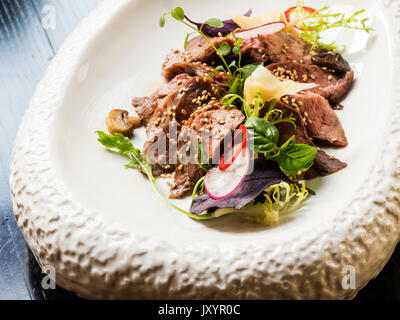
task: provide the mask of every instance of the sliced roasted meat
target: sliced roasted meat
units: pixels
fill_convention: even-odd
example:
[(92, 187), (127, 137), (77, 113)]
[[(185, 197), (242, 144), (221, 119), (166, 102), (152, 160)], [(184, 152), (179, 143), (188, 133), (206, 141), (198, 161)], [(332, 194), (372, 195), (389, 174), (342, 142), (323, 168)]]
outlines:
[(229, 76), (224, 72), (218, 71), (211, 67), (205, 63), (197, 62), (177, 62), (164, 67), (163, 68), (163, 76), (169, 81), (179, 74), (187, 74), (191, 76), (205, 76), (209, 77), (212, 73), (213, 80), (217, 82), (218, 85), (224, 87), (229, 88)]
[[(189, 41), (186, 51), (191, 61), (195, 61), (204, 62), (210, 64), (217, 61), (218, 57), (214, 49), (214, 48), (218, 49), (223, 42), (228, 43), (232, 48), (234, 44), (234, 40), (231, 38), (221, 37), (217, 37), (209, 38), (210, 43), (205, 39), (201, 36), (197, 36)], [(212, 48), (211, 43), (213, 46)]]
[(173, 184), (171, 186), (170, 191), (169, 198), (174, 199), (180, 199), (190, 194), (198, 180), (203, 177), (206, 173), (201, 167), (196, 164), (189, 163), (184, 165), (180, 163), (176, 168)]
[(321, 96), (311, 92), (306, 92), (303, 94), (298, 94), (286, 96), (282, 98), (283, 101), (298, 111), (302, 117), (308, 134), (313, 140), (319, 144), (332, 146), (345, 147), (348, 143), (345, 133), (335, 112), (331, 107), (326, 99)]
[(197, 36), (189, 41), (187, 47), (184, 52), (178, 50), (174, 50), (169, 54), (167, 56), (165, 61), (163, 65), (163, 70), (168, 70), (172, 65), (187, 62), (199, 62), (208, 64), (212, 65), (216, 65), (219, 58), (211, 44), (218, 49), (221, 44), (225, 42), (232, 46), (233, 46), (233, 40), (229, 38), (223, 37), (219, 37), (209, 38), (210, 43), (201, 36)]
[(266, 47), (264, 42), (258, 37), (253, 38), (247, 38), (242, 40), (241, 50), (241, 54), (245, 64), (250, 63), (265, 63), (270, 62), (270, 60), (267, 47)]
[[(188, 78), (178, 89), (168, 95), (155, 109), (151, 119), (148, 123), (146, 130), (147, 136), (147, 140), (144, 145), (143, 152), (148, 158), (153, 165), (153, 174), (157, 176), (163, 173), (174, 171), (175, 167), (173, 164), (169, 164), (169, 138), (171, 134), (175, 136), (177, 130), (190, 116), (195, 110), (206, 104), (212, 99), (219, 99), (224, 94), (225, 90), (218, 86), (211, 78), (197, 76)], [(161, 154), (159, 148), (161, 143), (163, 149)]]
[(152, 117), (155, 109), (158, 105), (162, 105), (164, 102), (166, 97), (180, 88), (184, 83), (184, 82), (190, 78), (188, 74), (179, 74), (170, 81), (158, 89), (149, 97), (141, 97), (132, 99), (132, 105), (140, 118), (142, 123), (146, 126)]
[[(294, 135), (296, 143), (306, 144), (308, 145), (315, 146), (312, 140), (308, 135), (307, 131), (301, 116), (297, 110), (289, 106), (279, 102), (277, 104), (277, 108), (283, 111), (287, 116), (292, 115), (296, 120), (296, 127), (289, 123), (280, 123), (276, 125), (280, 134), (279, 145), (281, 145)], [(332, 156), (330, 156), (323, 151), (319, 149), (316, 158), (312, 167), (301, 176), (302, 179), (310, 180), (315, 178), (332, 174), (346, 167), (348, 165)]]
[(340, 74), (326, 68), (315, 65), (309, 65), (293, 62), (286, 62), (284, 63), (274, 63), (267, 66), (268, 69), (276, 76), (282, 80), (289, 79), (304, 83), (314, 83), (320, 86), (309, 90), (308, 91), (314, 92), (322, 96), (328, 100), (332, 106), (336, 106), (350, 90), (353, 82), (354, 76), (353, 70), (348, 72)]
[(256, 38), (248, 39), (244, 40), (241, 48), (241, 52), (246, 61), (251, 62), (257, 62), (282, 63), (292, 61), (308, 64), (312, 64), (310, 51), (311, 45), (303, 40), (299, 37), (290, 33), (282, 31), (280, 31), (273, 34), (260, 35)]
[(170, 64), (164, 66), (162, 74), (167, 81), (169, 81), (179, 74), (187, 74), (191, 76), (209, 76), (213, 69), (213, 68), (204, 63), (198, 62), (187, 62), (177, 61), (176, 63)]
[[(179, 136), (180, 152), (187, 152), (188, 143), (195, 144), (190, 146), (197, 154), (198, 146), (200, 142), (206, 159), (213, 159), (220, 154), (220, 146), (225, 137), (233, 132), (244, 120), (244, 116), (241, 111), (234, 109), (227, 109), (220, 102), (212, 101), (208, 105), (196, 110), (188, 120), (181, 132)], [(202, 169), (192, 159), (191, 163), (183, 164), (179, 163), (175, 172), (174, 182), (171, 186), (170, 194), (170, 198), (181, 198), (190, 193), (196, 183), (206, 172)], [(189, 141), (191, 136), (197, 137), (193, 141)]]
[(298, 111), (294, 108), (288, 105), (281, 102), (277, 102), (275, 108), (282, 111), (284, 116), (290, 116), (295, 118), (295, 122), (296, 126), (292, 125), (294, 124), (284, 122), (276, 124), (276, 126), (279, 132), (279, 139), (278, 144), (279, 146), (283, 144), (295, 134), (296, 139), (296, 143), (306, 144), (314, 146), (313, 139), (308, 135), (303, 119)]
[(336, 107), (340, 102), (347, 94), (350, 90), (352, 86), (354, 79), (354, 71), (349, 71), (342, 77), (336, 77), (338, 78), (332, 77), (338, 81), (336, 81), (329, 85), (325, 87), (321, 87), (312, 89), (315, 93), (319, 94), (327, 99), (330, 103), (332, 107)]
[(322, 67), (326, 67), (329, 69), (334, 70), (339, 73), (345, 73), (351, 70), (349, 63), (342, 57), (342, 55), (334, 51), (327, 49), (323, 47), (318, 47), (311, 52), (312, 56), (312, 61), (313, 63)]
[(339, 160), (334, 157), (329, 155), (320, 149), (317, 154), (312, 167), (301, 175), (300, 178), (306, 180), (311, 180), (315, 178), (332, 174), (337, 172), (347, 167), (347, 164)]

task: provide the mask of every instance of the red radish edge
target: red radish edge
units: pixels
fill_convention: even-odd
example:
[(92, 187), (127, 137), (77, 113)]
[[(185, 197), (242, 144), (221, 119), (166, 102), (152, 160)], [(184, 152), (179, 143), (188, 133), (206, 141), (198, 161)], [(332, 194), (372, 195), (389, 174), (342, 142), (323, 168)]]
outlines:
[[(291, 7), (284, 12), (285, 19), (287, 23), (291, 21), (290, 16), (291, 12), (297, 8), (299, 6), (295, 6)], [(317, 10), (311, 7), (302, 6), (303, 9), (308, 13), (313, 13)]]
[[(284, 12), (284, 16), (286, 23), (289, 23), (291, 21), (290, 16), (291, 12), (297, 8), (297, 6), (295, 6), (288, 9)], [(313, 13), (317, 10), (315, 8), (303, 6), (302, 8), (308, 13)], [(292, 26), (295, 28), (301, 31), (304, 31), (303, 28), (296, 26)], [(312, 29), (311, 31), (313, 31)]]
[(214, 195), (210, 192), (208, 186), (207, 188), (208, 182), (207, 184), (208, 178), (213, 171), (214, 170), (218, 170), (222, 172), (224, 172), (223, 171), (216, 167), (208, 171), (207, 175), (206, 173), (204, 184), (206, 193), (212, 198), (217, 200), (225, 198), (229, 196), (240, 186), (244, 179), (247, 174), (249, 168), (250, 162), (250, 151), (248, 147), (247, 146), (245, 150), (246, 152), (246, 165), (243, 176), (242, 177), (239, 182), (232, 191), (231, 191), (227, 194), (223, 196), (219, 196), (219, 197)]
[[(277, 32), (283, 29), (286, 25), (286, 23), (282, 21), (275, 21), (277, 22), (272, 22), (256, 27), (237, 31), (235, 34), (241, 37), (245, 36), (245, 38), (251, 38), (256, 36), (258, 35), (254, 35), (252, 31), (259, 29), (265, 28), (267, 30), (269, 29), (265, 27), (271, 26), (269, 28), (273, 31), (265, 32), (261, 32), (258, 34), (272, 34)], [(247, 33), (250, 35), (246, 36), (246, 34)]]
[[(243, 137), (240, 145), (238, 144), (233, 147), (233, 153), (232, 157), (229, 162), (225, 163), (224, 155), (223, 153), (220, 159), (219, 168), (222, 172), (223, 171), (230, 167), (230, 166), (235, 160), (241, 151), (246, 148), (247, 142), (247, 129), (244, 125), (240, 125), (239, 129), (236, 132), (233, 139), (233, 143), (235, 143), (236, 139), (241, 132)], [(227, 147), (231, 147), (231, 143), (230, 145)]]
[(229, 160), (230, 161), (225, 163), (224, 154), (221, 155), (219, 166), (219, 170), (223, 171), (229, 168), (233, 163), (242, 151), (244, 149), (242, 145), (243, 144), (236, 144), (232, 149), (233, 153), (232, 158)]

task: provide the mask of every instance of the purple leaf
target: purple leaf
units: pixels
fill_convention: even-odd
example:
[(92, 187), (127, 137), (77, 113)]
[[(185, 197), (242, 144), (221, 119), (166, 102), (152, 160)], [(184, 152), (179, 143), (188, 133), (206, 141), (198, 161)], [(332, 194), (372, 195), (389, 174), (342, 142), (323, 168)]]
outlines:
[(252, 173), (247, 175), (237, 189), (229, 196), (225, 198), (216, 200), (212, 198), (206, 193), (200, 196), (197, 196), (192, 203), (190, 210), (191, 213), (199, 215), (207, 209), (220, 208), (231, 208), (240, 209), (256, 198), (258, 196), (267, 188), (283, 181), (294, 183), (283, 173), (275, 162), (269, 161), (258, 158), (254, 160), (254, 169)]
[[(231, 33), (235, 30), (239, 28), (241, 28), (231, 19), (222, 21), (224, 25), (223, 28), (218, 28), (202, 23), (195, 22), (191, 20), (186, 16), (184, 17), (191, 23), (197, 26), (199, 30), (203, 24), (202, 29), (203, 33), (211, 37), (216, 37), (220, 33), (221, 33), (223, 37)], [(252, 13), (252, 9), (251, 9), (245, 13), (244, 16), (250, 16)]]

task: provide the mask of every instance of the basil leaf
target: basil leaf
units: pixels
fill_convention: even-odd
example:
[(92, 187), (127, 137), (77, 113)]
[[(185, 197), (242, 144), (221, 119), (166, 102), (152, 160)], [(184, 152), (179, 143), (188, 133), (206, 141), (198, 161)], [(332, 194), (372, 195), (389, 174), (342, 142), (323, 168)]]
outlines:
[(312, 165), (315, 158), (317, 154), (317, 148), (308, 145), (302, 144), (295, 144), (295, 136), (292, 136), (287, 142), (280, 147), (279, 164), (281, 169), (288, 173), (292, 173), (296, 175), (300, 172), (306, 170)]
[(180, 21), (183, 21), (185, 17), (185, 15), (183, 9), (181, 7), (177, 7), (172, 11), (171, 12), (171, 16)]
[(224, 42), (222, 42), (217, 51), (217, 55), (221, 56), (225, 56), (229, 54), (231, 51), (231, 47), (228, 43)]
[(279, 137), (279, 133), (276, 127), (272, 125), (269, 121), (256, 117), (249, 117), (245, 124), (246, 127), (249, 131), (249, 136), (253, 141), (254, 151), (268, 155), (273, 152), (278, 150), (277, 144)]
[(224, 23), (219, 19), (215, 18), (210, 18), (212, 19), (209, 19), (204, 23), (212, 27), (218, 28), (222, 28), (224, 27)]

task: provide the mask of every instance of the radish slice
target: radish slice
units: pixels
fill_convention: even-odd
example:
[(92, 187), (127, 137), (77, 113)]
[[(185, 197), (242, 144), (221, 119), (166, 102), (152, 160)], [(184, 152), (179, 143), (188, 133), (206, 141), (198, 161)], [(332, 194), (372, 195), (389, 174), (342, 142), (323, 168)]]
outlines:
[(239, 155), (233, 163), (233, 164), (223, 171), (218, 168), (220, 167), (215, 167), (209, 170), (205, 178), (205, 191), (211, 198), (216, 199), (222, 199), (232, 194), (238, 187), (242, 182), (246, 175), (248, 171), (250, 162), (250, 150), (246, 147)]
[(273, 22), (265, 24), (261, 26), (249, 29), (244, 30), (240, 30), (235, 33), (237, 37), (244, 38), (253, 38), (258, 36), (259, 35), (268, 34), (272, 34), (277, 32), (283, 29), (286, 25), (285, 23), (281, 21), (276, 21), (278, 22)]
[[(284, 12), (284, 16), (287, 24), (292, 26), (297, 29), (301, 31), (304, 31), (301, 27), (296, 25), (298, 22), (305, 18), (309, 15), (310, 15), (317, 11), (314, 8), (302, 6), (300, 12), (297, 13), (297, 16), (293, 14), (298, 7), (299, 6), (295, 6), (288, 9)], [(314, 30), (309, 30), (312, 31)]]
[(219, 169), (223, 171), (227, 169), (235, 160), (241, 151), (246, 148), (247, 142), (247, 128), (243, 125), (241, 125), (238, 130), (237, 130), (233, 139), (234, 144), (241, 133), (242, 137), (242, 142), (238, 144), (236, 144), (233, 148), (232, 147), (231, 144), (227, 147), (232, 149), (232, 153), (231, 155), (231, 159), (227, 161), (225, 161), (225, 156), (224, 152), (221, 156), (221, 157), (219, 165)]

